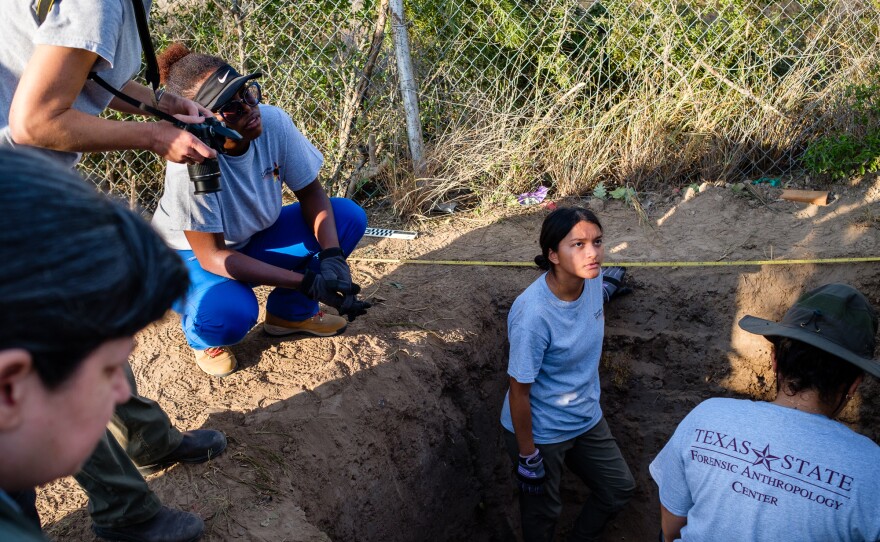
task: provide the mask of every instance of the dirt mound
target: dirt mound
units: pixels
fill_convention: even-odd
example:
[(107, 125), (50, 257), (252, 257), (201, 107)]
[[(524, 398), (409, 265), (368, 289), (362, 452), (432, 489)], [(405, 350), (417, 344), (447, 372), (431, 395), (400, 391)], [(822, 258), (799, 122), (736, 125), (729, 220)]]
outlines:
[[(177, 466), (152, 476), (149, 483), (165, 503), (198, 512), (207, 519), (210, 540), (366, 541), (509, 540), (518, 532), (515, 493), (500, 436), (499, 414), (507, 383), (506, 316), (513, 299), (538, 275), (536, 268), (365, 263), (353, 262), (355, 277), (379, 303), (338, 338), (280, 340), (255, 329), (235, 350), (241, 369), (221, 381), (198, 371), (174, 315), (142, 332), (133, 361), (141, 393), (160, 402), (180, 429), (208, 427), (224, 430), (231, 440), (227, 453), (207, 465)], [(853, 283), (880, 307), (880, 267), (876, 262), (816, 265), (676, 267), (630, 267), (629, 280), (635, 292), (614, 302), (607, 310), (605, 351), (601, 367), (604, 412), (640, 485), (636, 498), (609, 528), (609, 539), (653, 540), (659, 527), (658, 500), (646, 467), (681, 419), (696, 403), (713, 396), (767, 398), (773, 384), (765, 340), (741, 332), (734, 323), (746, 313), (775, 318), (805, 289), (830, 281)], [(625, 203), (599, 204), (610, 262), (717, 261), (864, 257), (880, 255), (880, 187), (855, 186), (828, 208), (759, 200), (714, 187), (692, 199), (646, 202), (647, 223)], [(518, 208), (500, 217), (456, 217), (424, 223), (415, 241), (365, 239), (353, 257), (529, 262), (538, 252), (537, 237), (546, 209)], [(39, 505), (44, 523), (55, 540), (92, 540), (84, 497), (70, 479), (41, 488)], [(880, 437), (880, 386), (871, 380), (844, 414), (844, 421), (877, 441)], [(586, 491), (573, 479), (563, 481), (567, 507), (561, 525), (564, 532)]]

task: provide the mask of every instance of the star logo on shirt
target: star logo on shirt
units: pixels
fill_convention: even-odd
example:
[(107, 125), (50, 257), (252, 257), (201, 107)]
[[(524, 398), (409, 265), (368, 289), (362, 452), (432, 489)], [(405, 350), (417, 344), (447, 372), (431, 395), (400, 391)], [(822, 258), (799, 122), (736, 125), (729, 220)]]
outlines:
[(755, 462), (754, 460), (753, 465), (757, 465), (762, 464), (769, 470), (767, 471), (772, 471), (770, 462), (779, 459), (779, 457), (771, 455), (769, 451), (769, 443), (761, 452), (752, 448), (752, 452), (757, 456)]

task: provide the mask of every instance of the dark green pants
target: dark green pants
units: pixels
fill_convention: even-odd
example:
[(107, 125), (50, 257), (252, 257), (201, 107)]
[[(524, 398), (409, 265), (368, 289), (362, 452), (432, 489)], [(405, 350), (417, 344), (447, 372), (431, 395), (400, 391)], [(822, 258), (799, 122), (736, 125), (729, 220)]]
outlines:
[(171, 452), (180, 444), (183, 435), (171, 425), (168, 417), (157, 403), (138, 395), (135, 380), (130, 366), (126, 364), (127, 375), (132, 389), (132, 398), (125, 403), (117, 406), (107, 431), (90, 457), (75, 478), (89, 497), (89, 512), (95, 524), (105, 527), (116, 527), (129, 525), (149, 520), (160, 510), (161, 503), (149, 488), (135, 465), (148, 465)]
[[(569, 541), (596, 541), (609, 520), (628, 502), (635, 489), (634, 479), (604, 418), (595, 427), (574, 439), (554, 444), (536, 444), (542, 455), (546, 474), (543, 496), (520, 493), (519, 499), (523, 537), (526, 542), (548, 542), (553, 540), (556, 524), (562, 509), (560, 485), (564, 464), (590, 488), (590, 494), (572, 530)], [(507, 451), (516, 466), (518, 460), (518, 447), (514, 433), (504, 430)]]

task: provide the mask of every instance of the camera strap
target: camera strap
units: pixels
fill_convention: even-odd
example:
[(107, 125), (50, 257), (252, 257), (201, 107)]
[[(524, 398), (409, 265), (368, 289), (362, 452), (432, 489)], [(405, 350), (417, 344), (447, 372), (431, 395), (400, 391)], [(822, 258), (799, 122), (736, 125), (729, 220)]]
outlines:
[[(132, 0), (132, 4), (138, 33), (146, 63), (145, 77), (152, 87), (157, 105), (162, 94), (159, 89), (160, 79), (158, 65), (148, 26), (147, 17), (142, 0)], [(122, 92), (111, 85), (95, 72), (90, 72), (87, 77), (121, 100), (138, 109), (180, 127), (184, 125), (181, 121), (155, 107), (146, 104)], [(56, 0), (37, 0), (34, 8), (40, 25), (44, 22)]]
[(119, 99), (149, 114), (157, 117), (163, 120), (170, 122), (176, 126), (181, 127), (185, 124), (174, 117), (156, 108), (146, 104), (122, 92), (111, 85), (94, 72), (90, 72), (89, 78)]
[(42, 24), (45, 20), (49, 12), (53, 6), (56, 0), (37, 0), (34, 6), (34, 10), (37, 16), (39, 24)]

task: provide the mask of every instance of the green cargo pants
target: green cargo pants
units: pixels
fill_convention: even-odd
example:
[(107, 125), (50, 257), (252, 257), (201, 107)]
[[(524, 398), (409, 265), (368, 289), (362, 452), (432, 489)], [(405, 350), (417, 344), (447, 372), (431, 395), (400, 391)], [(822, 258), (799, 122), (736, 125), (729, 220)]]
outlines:
[(90, 457), (75, 478), (89, 497), (88, 510), (95, 524), (104, 527), (121, 527), (147, 521), (157, 514), (161, 506), (160, 501), (150, 489), (135, 465), (149, 465), (173, 451), (181, 442), (182, 434), (172, 426), (168, 417), (157, 403), (138, 395), (135, 380), (130, 365), (126, 364), (126, 373), (133, 392), (131, 399), (125, 403), (117, 406), (107, 431)]
[[(592, 542), (598, 540), (605, 526), (630, 499), (636, 488), (633, 476), (621, 453), (605, 419), (603, 417), (596, 426), (575, 438), (555, 444), (536, 444), (542, 455), (546, 474), (543, 495), (531, 495), (520, 492), (519, 499), (523, 536), (525, 542), (548, 542), (553, 541), (557, 520), (563, 508), (560, 487), (564, 464), (590, 488), (591, 492), (569, 535), (569, 542)], [(515, 467), (518, 462), (518, 445), (514, 433), (503, 430), (506, 448)]]

